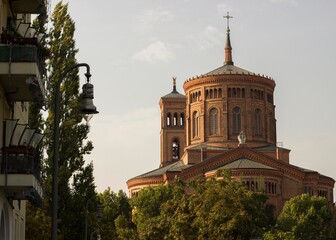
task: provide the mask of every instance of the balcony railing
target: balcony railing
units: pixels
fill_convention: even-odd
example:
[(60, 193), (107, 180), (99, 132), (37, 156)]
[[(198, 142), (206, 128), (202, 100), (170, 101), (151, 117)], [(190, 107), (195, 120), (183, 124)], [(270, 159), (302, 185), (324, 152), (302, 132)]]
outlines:
[(25, 124), (20, 124), (18, 119), (9, 119), (4, 121), (4, 129), (3, 133), (4, 145), (1, 149), (0, 156), (0, 188), (4, 189), (8, 199), (19, 200), (29, 200), (36, 206), (40, 205), (42, 201), (42, 196), (43, 194), (41, 185), (40, 183), (41, 179), (40, 156), (35, 155), (38, 144), (42, 141), (43, 135), (37, 132), (37, 130), (30, 128)]
[(50, 4), (50, 0), (17, 0), (13, 1), (9, 1), (10, 3), (11, 8), (14, 13), (21, 13), (38, 14), (42, 14), (46, 15), (48, 11)]
[(0, 55), (0, 80), (6, 92), (11, 93), (6, 96), (12, 101), (35, 101), (41, 108), (44, 104), (45, 100), (45, 86), (46, 68), (45, 63), (47, 56), (47, 49), (41, 48), (36, 37), (29, 38), (18, 36), (14, 34), (9, 34), (5, 31), (1, 34)]
[[(20, 148), (4, 148), (0, 159), (0, 173), (3, 174), (32, 174), (39, 180), (41, 179), (41, 175), (40, 162), (38, 158), (34, 156), (33, 151), (35, 150), (31, 149), (28, 150), (26, 149), (17, 150)], [(26, 152), (27, 153), (22, 153), (22, 152)]]
[(5, 45), (0, 46), (0, 62), (36, 62), (39, 70), (42, 76), (46, 74), (46, 70), (45, 63), (47, 55), (46, 50), (44, 50), (39, 46), (37, 38), (35, 37), (30, 38), (26, 37), (16, 36), (12, 34), (7, 34), (6, 32), (2, 32), (0, 42)]

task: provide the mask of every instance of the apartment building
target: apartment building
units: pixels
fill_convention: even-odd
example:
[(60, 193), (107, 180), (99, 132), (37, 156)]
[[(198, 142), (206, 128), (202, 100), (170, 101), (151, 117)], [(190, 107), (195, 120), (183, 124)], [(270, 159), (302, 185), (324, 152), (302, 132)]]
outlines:
[(31, 22), (34, 17), (46, 19), (49, 5), (48, 0), (0, 0), (0, 124), (0, 240), (10, 240), (25, 239), (25, 211), (26, 201), (30, 201), (35, 206), (41, 205), (43, 195), (40, 180), (40, 160), (36, 155), (35, 149), (43, 137), (37, 130), (28, 126), (29, 103), (36, 102), (41, 108), (44, 104), (45, 98), (45, 83), (46, 77), (45, 60), (40, 45), (43, 35), (34, 29)]

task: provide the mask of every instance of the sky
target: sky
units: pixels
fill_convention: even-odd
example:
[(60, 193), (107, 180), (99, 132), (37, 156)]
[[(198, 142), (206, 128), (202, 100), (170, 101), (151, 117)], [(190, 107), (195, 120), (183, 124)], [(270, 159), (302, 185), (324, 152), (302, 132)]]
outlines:
[[(233, 48), (233, 60), (235, 65), (253, 72), (271, 76), (276, 81), (275, 96), (277, 127), (277, 140), (283, 147), (291, 149), (290, 162), (297, 166), (313, 170), (336, 179), (336, 107), (336, 81), (335, 77), (336, 59), (336, 13), (336, 1), (332, 0), (227, 0), (181, 0), (175, 1), (153, 0), (95, 0), (69, 1), (69, 12), (76, 25), (75, 39), (78, 50), (77, 61), (90, 64), (95, 94), (94, 103), (100, 113), (90, 121), (91, 130), (88, 138), (93, 141), (94, 149), (91, 155), (86, 156), (86, 162), (93, 161), (95, 182), (99, 193), (109, 187), (116, 192), (121, 189), (127, 193), (126, 180), (159, 167), (160, 161), (160, 118), (159, 103), (160, 97), (172, 91), (172, 76), (177, 77), (177, 90), (183, 94), (183, 84), (188, 78), (206, 73), (223, 65), (226, 30), (226, 20), (222, 17), (230, 12), (231, 43)], [(84, 73), (85, 69), (80, 70), (81, 83), (85, 81)], [(58, 1), (51, 0), (51, 12)]]

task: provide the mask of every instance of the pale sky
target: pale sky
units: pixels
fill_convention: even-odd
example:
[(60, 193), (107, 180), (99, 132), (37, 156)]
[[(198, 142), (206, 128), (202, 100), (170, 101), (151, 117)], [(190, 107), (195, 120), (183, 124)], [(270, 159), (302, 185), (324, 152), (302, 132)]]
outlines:
[[(95, 147), (91, 155), (86, 157), (87, 161), (93, 161), (95, 181), (98, 193), (109, 187), (115, 192), (121, 189), (127, 192), (126, 180), (159, 167), (160, 162), (159, 147), (160, 120), (159, 103), (160, 97), (172, 91), (172, 76), (176, 76), (178, 92), (183, 93), (183, 84), (188, 78), (209, 72), (223, 65), (226, 28), (226, 20), (222, 18), (229, 11), (233, 18), (230, 22), (234, 64), (250, 71), (271, 76), (276, 81), (275, 98), (277, 126), (277, 141), (283, 143), (283, 147), (291, 149), (290, 162), (297, 166), (313, 170), (336, 179), (336, 110), (335, 106), (336, 100), (336, 1), (332, 0), (235, 0), (229, 1), (211, 0), (207, 1), (191, 0), (166, 1), (162, 0), (84, 0), (76, 1), (69, 1), (69, 12), (76, 24), (76, 46), (79, 50), (77, 61), (90, 64), (95, 93), (94, 103), (100, 113), (90, 121), (91, 129), (89, 136)], [(81, 84), (85, 82), (82, 68), (81, 73)], [(51, 11), (58, 1), (52, 0)]]

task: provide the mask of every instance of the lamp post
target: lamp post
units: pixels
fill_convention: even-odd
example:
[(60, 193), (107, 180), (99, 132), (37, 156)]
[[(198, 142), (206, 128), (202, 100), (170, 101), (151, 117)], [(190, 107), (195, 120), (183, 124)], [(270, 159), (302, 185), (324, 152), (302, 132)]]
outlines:
[[(84, 240), (87, 240), (87, 234), (88, 230), (87, 232), (88, 226), (88, 207), (91, 200), (97, 197), (95, 194), (94, 196), (93, 196), (87, 200), (85, 208), (85, 235)], [(91, 240), (91, 237), (90, 238)]]
[(54, 124), (53, 147), (54, 152), (53, 161), (53, 172), (52, 195), (52, 233), (51, 240), (57, 240), (57, 227), (58, 195), (58, 173), (59, 143), (59, 139), (60, 107), (60, 85), (67, 73), (77, 68), (82, 67), (86, 67), (87, 72), (85, 74), (87, 81), (82, 87), (83, 91), (82, 98), (80, 106), (80, 111), (84, 114), (97, 114), (98, 112), (93, 104), (93, 86), (90, 82), (90, 77), (91, 77), (89, 64), (84, 63), (80, 63), (72, 66), (67, 69), (61, 73), (55, 87), (55, 91), (54, 118)]

